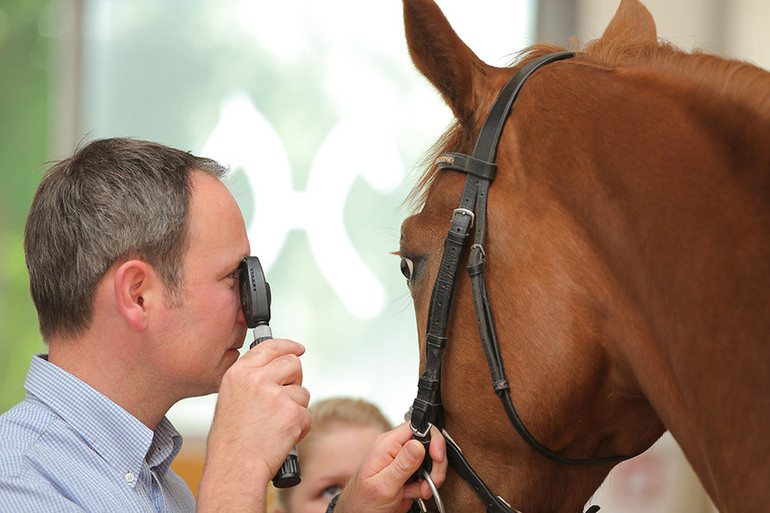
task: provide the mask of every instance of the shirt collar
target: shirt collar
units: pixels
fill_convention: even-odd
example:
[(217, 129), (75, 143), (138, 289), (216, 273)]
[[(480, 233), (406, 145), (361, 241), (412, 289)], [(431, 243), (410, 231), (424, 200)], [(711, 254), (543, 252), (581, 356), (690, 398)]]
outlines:
[[(166, 472), (182, 445), (182, 437), (165, 416), (154, 431), (102, 394), (66, 371), (47, 361), (47, 355), (38, 355), (33, 358), (25, 384), (28, 394), (45, 404), (69, 425), (106, 461), (124, 475), (131, 473), (137, 477), (145, 460), (161, 474)], [(137, 481), (131, 480), (132, 485)]]

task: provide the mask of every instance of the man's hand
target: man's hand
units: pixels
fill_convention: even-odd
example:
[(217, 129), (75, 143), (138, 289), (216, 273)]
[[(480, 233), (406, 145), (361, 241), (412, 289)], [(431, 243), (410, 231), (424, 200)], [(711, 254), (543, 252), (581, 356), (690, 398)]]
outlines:
[(291, 447), (306, 435), (312, 423), (312, 417), (308, 410), (309, 392), (301, 386), (302, 372), (299, 358), (304, 352), (304, 347), (290, 340), (270, 339), (261, 343), (246, 353), (225, 373), (220, 387), (214, 419), (207, 443), (207, 458), (198, 499), (198, 511), (265, 511), (265, 488), (279, 469)]
[[(346, 485), (335, 508), (335, 513), (404, 513), (409, 509), (413, 500), (419, 497), (426, 499), (432, 496), (430, 488), (425, 481), (407, 483), (412, 474), (417, 471), (423, 461), (425, 450), (420, 442), (411, 439), (412, 435), (409, 424), (405, 423), (379, 437), (370, 450), (357, 472)], [(431, 432), (430, 455), (433, 460), (433, 467), (430, 475), (437, 487), (444, 483), (447, 466), (445, 440), (434, 426)]]

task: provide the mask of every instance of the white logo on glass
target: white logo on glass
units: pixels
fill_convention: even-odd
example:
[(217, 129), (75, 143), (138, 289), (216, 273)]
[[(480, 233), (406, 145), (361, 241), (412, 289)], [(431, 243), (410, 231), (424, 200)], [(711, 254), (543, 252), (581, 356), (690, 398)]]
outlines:
[(245, 94), (236, 94), (223, 102), (219, 121), (201, 153), (233, 168), (241, 167), (246, 173), (255, 204), (255, 220), (248, 229), (249, 238), (266, 272), (274, 263), (290, 230), (298, 229), (306, 231), (312, 253), (319, 267), (338, 297), (353, 315), (363, 319), (376, 317), (383, 309), (385, 298), (384, 288), (362, 260), (346, 233), (343, 216), (345, 201), (356, 178), (363, 177), (374, 189), (389, 193), (403, 181), (402, 164), (392, 137), (377, 126), (377, 116), (343, 119), (327, 136), (319, 148), (311, 167), (306, 191), (295, 191), (292, 186), (292, 175), (289, 160), (282, 142), (272, 126), (257, 110)]

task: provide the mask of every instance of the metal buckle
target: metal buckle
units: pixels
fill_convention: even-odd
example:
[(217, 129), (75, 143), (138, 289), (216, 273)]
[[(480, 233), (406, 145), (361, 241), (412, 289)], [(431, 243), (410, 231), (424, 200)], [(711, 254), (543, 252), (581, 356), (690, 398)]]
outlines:
[(410, 428), (414, 436), (418, 438), (425, 438), (427, 437), (430, 430), (433, 425), (429, 422), (428, 421), (427, 428), (422, 432), (418, 431), (414, 424), (410, 422)]
[(473, 211), (469, 209), (460, 207), (462, 208), (458, 208), (453, 211), (453, 219), (456, 214), (460, 214), (468, 216), (470, 216), (471, 219), (469, 227), (473, 226), (475, 219), (475, 215)]
[(474, 243), (471, 247), (471, 250), (478, 248), (481, 252), (481, 253), (485, 260), (486, 258), (486, 256), (484, 248), (481, 244)]

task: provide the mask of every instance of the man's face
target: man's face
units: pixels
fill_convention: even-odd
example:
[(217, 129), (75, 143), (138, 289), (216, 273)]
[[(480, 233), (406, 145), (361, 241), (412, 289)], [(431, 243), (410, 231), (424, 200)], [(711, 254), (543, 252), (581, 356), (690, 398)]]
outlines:
[(237, 360), (247, 329), (240, 304), (237, 269), (242, 259), (249, 254), (250, 248), (243, 217), (237, 204), (227, 188), (217, 179), (203, 172), (195, 171), (192, 178), (193, 185), (189, 214), (189, 243), (184, 259), (184, 281), (181, 288), (181, 304), (165, 309), (161, 315), (159, 345), (163, 361), (161, 369), (165, 372), (172, 387), (179, 387), (180, 395), (187, 396), (201, 395), (216, 392), (224, 372)]

